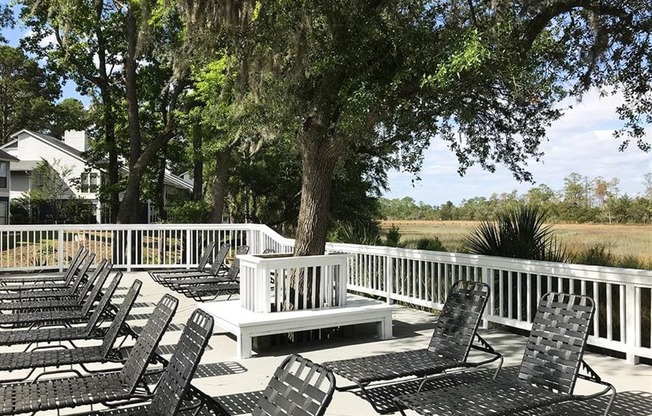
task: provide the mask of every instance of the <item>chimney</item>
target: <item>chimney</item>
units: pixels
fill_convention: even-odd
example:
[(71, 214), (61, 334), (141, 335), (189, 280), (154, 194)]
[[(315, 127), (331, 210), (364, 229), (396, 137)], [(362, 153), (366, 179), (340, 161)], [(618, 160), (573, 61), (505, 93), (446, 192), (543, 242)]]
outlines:
[(87, 141), (86, 132), (84, 131), (68, 130), (64, 132), (63, 142), (81, 152), (87, 151)]

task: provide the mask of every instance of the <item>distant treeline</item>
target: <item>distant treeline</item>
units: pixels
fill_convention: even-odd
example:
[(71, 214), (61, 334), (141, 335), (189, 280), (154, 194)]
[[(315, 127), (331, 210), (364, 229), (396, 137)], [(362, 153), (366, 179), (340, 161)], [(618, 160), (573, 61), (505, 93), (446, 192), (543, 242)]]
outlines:
[(413, 198), (391, 199), (381, 198), (380, 203), (382, 216), (389, 220), (493, 220), (497, 211), (524, 203), (540, 205), (548, 211), (550, 220), (558, 222), (597, 223), (652, 223), (652, 172), (644, 175), (644, 194), (633, 197), (626, 194), (620, 195), (618, 186), (620, 182), (618, 178), (607, 181), (600, 177), (591, 179), (576, 173), (572, 173), (564, 179), (564, 188), (557, 192), (543, 183), (519, 196), (516, 190), (509, 193), (493, 194), (490, 198), (478, 197), (465, 200), (458, 206), (449, 201), (441, 205), (429, 205), (422, 202), (416, 202)]

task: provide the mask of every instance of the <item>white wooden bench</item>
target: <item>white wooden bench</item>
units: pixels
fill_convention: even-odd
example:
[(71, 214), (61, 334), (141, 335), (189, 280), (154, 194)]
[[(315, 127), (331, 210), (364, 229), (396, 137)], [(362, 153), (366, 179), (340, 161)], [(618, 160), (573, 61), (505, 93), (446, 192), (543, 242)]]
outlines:
[(250, 358), (252, 354), (252, 342), (254, 337), (298, 331), (359, 324), (364, 323), (377, 323), (377, 335), (379, 339), (388, 339), (392, 337), (392, 306), (385, 303), (357, 296), (348, 295), (346, 306), (323, 309), (317, 309), (264, 313), (255, 313), (241, 307), (239, 300), (233, 301), (206, 303), (199, 303), (198, 307), (211, 314), (215, 319), (215, 326), (223, 329), (236, 336), (237, 340), (237, 359), (243, 359)]

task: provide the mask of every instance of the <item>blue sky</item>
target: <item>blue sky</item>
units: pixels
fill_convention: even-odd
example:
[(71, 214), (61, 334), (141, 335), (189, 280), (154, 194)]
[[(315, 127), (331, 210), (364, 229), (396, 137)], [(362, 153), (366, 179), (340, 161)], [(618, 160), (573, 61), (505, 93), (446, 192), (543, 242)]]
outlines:
[(412, 184), (413, 175), (394, 171), (389, 174), (390, 191), (384, 196), (390, 198), (401, 198), (407, 196), (431, 205), (439, 205), (449, 200), (458, 205), (463, 200), (478, 196), (490, 197), (494, 193), (498, 194), (515, 190), (521, 195), (533, 186), (544, 183), (555, 190), (563, 190), (563, 179), (574, 171), (591, 179), (599, 176), (609, 180), (615, 177), (620, 179), (620, 192), (633, 196), (644, 193), (643, 178), (645, 173), (652, 172), (652, 154), (642, 152), (633, 144), (623, 152), (618, 151), (620, 141), (613, 138), (612, 132), (622, 125), (615, 111), (623, 99), (620, 95), (600, 97), (598, 91), (590, 91), (580, 103), (574, 99), (563, 102), (562, 106), (573, 105), (572, 109), (566, 111), (565, 115), (547, 130), (548, 141), (541, 144), (541, 150), (545, 153), (540, 162), (532, 161), (528, 167), (534, 178), (535, 184), (517, 182), (506, 168), (498, 166), (495, 173), (490, 173), (474, 167), (462, 178), (457, 173), (457, 164), (454, 155), (440, 142), (434, 141), (426, 152), (420, 181)]
[[(540, 162), (532, 161), (528, 167), (533, 174), (536, 184), (520, 183), (502, 166), (498, 166), (495, 173), (486, 172), (476, 167), (469, 169), (464, 177), (458, 176), (456, 158), (440, 141), (434, 140), (426, 153), (419, 181), (413, 183), (414, 175), (393, 171), (389, 173), (389, 190), (384, 196), (388, 198), (402, 198), (407, 196), (431, 205), (440, 205), (449, 200), (458, 205), (462, 200), (478, 196), (490, 197), (494, 193), (498, 194), (517, 190), (519, 194), (525, 193), (531, 187), (543, 183), (555, 190), (563, 189), (563, 178), (574, 172), (590, 178), (601, 177), (609, 180), (615, 177), (620, 178), (620, 192), (633, 196), (643, 193), (643, 175), (652, 171), (652, 154), (645, 154), (633, 145), (624, 152), (618, 152), (620, 142), (612, 137), (613, 131), (622, 125), (614, 109), (623, 101), (620, 95), (600, 97), (597, 91), (590, 91), (580, 103), (573, 99), (561, 104), (563, 107), (572, 106), (561, 119), (554, 123), (548, 131), (548, 140), (542, 144), (541, 149), (545, 154)], [(5, 30), (4, 34), (14, 47), (27, 30), (19, 25), (12, 30)], [(88, 104), (88, 99), (77, 94), (74, 83), (68, 82), (63, 89), (63, 98), (77, 98)]]

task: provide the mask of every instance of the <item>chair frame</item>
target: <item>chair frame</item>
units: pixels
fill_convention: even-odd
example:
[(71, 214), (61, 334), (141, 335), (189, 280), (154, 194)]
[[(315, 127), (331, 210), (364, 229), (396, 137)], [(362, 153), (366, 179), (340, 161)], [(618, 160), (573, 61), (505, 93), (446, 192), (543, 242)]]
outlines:
[(58, 282), (68, 285), (79, 267), (89, 252), (84, 246), (81, 245), (69, 264), (68, 268), (64, 272), (46, 273), (33, 273), (4, 275), (0, 275), (0, 290), (3, 290), (5, 285), (19, 283), (17, 284), (34, 283), (48, 283), (52, 284)]
[(95, 258), (95, 253), (89, 253), (75, 270), (70, 279), (65, 282), (45, 283), (36, 283), (16, 284), (0, 286), (0, 301), (5, 301), (20, 300), (28, 298), (37, 298), (66, 297), (73, 296), (77, 291), (82, 283), (86, 281), (88, 271)]
[[(67, 291), (37, 291), (23, 292), (16, 294), (21, 297), (15, 301), (0, 302), (0, 310), (21, 309), (19, 310), (38, 309), (42, 310), (49, 309), (69, 308), (76, 309), (81, 309), (87, 296), (97, 296), (99, 290), (95, 284), (99, 279), (100, 275), (106, 267), (111, 267), (107, 260), (103, 260), (86, 280), (84, 286), (80, 288), (72, 288)], [(84, 275), (88, 268), (86, 264), (82, 268)], [(93, 255), (86, 257), (92, 262)], [(77, 283), (82, 283), (80, 279)]]
[[(551, 292), (542, 297), (535, 316), (518, 374), (514, 377), (496, 377), (492, 379), (473, 380), (456, 386), (437, 389), (396, 397), (394, 401), (403, 416), (406, 408), (421, 414), (433, 415), (442, 414), (460, 416), (468, 414), (470, 403), (483, 403), (482, 409), (474, 408), (473, 415), (509, 415), (521, 412), (534, 411), (568, 401), (592, 399), (611, 392), (611, 397), (603, 415), (608, 415), (616, 393), (614, 386), (602, 380), (583, 359), (591, 323), (595, 310), (595, 304), (589, 296)], [(585, 395), (575, 395), (573, 391), (578, 377), (605, 387), (601, 392)]]
[[(49, 323), (77, 323), (84, 322), (90, 319), (91, 309), (96, 301), (94, 297), (88, 296), (82, 306), (81, 310), (70, 310), (70, 308), (58, 309), (52, 309), (40, 311), (32, 311), (24, 312), (19, 310), (11, 314), (0, 314), (0, 327), (6, 328), (21, 327), (32, 327), (36, 325), (41, 325)], [(112, 268), (106, 266), (100, 272), (96, 283), (96, 287), (99, 292)]]
[(235, 258), (231, 264), (227, 273), (224, 277), (212, 277), (204, 278), (184, 279), (182, 283), (172, 284), (170, 288), (198, 302), (202, 302), (214, 300), (219, 296), (227, 294), (230, 296), (239, 292), (240, 286), (238, 279), (240, 268), (239, 259)]
[(208, 271), (200, 272), (192, 272), (179, 275), (173, 274), (172, 275), (160, 274), (159, 277), (158, 283), (166, 287), (170, 288), (172, 284), (174, 284), (185, 279), (190, 279), (204, 277), (211, 277), (218, 276), (227, 272), (226, 266), (223, 264), (230, 249), (230, 243), (223, 243), (220, 248), (214, 259), (213, 263)]
[[(116, 290), (123, 274), (119, 273), (114, 278), (105, 291), (102, 297), (85, 326), (72, 326), (67, 322), (62, 322), (62, 326), (29, 329), (29, 331), (22, 329), (0, 331), (0, 346), (7, 346), (21, 344), (27, 344), (25, 351), (29, 350), (31, 344), (41, 342), (73, 341), (79, 339), (102, 338), (107, 330), (100, 327), (106, 319), (113, 318), (115, 314), (111, 310), (113, 307), (110, 303), (111, 298)], [(131, 330), (128, 329), (129, 325), (125, 322), (123, 325), (123, 334), (128, 334)]]
[(204, 272), (209, 261), (210, 261), (211, 255), (217, 242), (211, 241), (204, 247), (198, 263), (196, 269), (175, 269), (153, 270), (148, 271), (148, 273), (155, 282), (160, 283), (161, 276), (168, 276), (172, 277), (177, 276), (181, 276), (185, 274), (190, 274), (200, 272)]
[[(392, 413), (394, 409), (381, 408), (377, 406), (367, 389), (372, 383), (410, 377), (422, 378), (421, 386), (431, 376), (455, 369), (474, 368), (498, 361), (497, 373), (503, 365), (503, 357), (492, 348), (477, 332), (478, 327), (489, 297), (490, 289), (488, 285), (482, 282), (458, 281), (450, 289), (441, 314), (437, 320), (428, 348), (365, 357), (327, 362), (323, 364), (336, 374), (354, 383), (343, 387), (337, 387), (337, 391), (359, 390), (377, 413)], [(467, 361), (468, 355), (472, 349), (488, 354), (492, 357), (479, 361)]]
[[(122, 400), (141, 401), (151, 399), (152, 393), (142, 377), (178, 305), (178, 299), (166, 294), (158, 303), (153, 313), (138, 338), (121, 370), (87, 376), (50, 379), (0, 385), (0, 397), (13, 397), (19, 400), (0, 401), (0, 415), (32, 412), (100, 403), (111, 403)], [(68, 370), (61, 370), (62, 374)]]
[[(119, 346), (114, 348), (115, 342), (118, 338), (128, 315), (139, 294), (142, 284), (140, 280), (136, 279), (124, 299), (114, 319), (102, 338), (102, 345), (80, 347), (71, 342), (73, 348), (69, 348), (64, 345), (54, 345), (38, 346), (30, 351), (18, 352), (9, 352), (0, 354), (0, 371), (12, 371), (22, 369), (32, 369), (23, 377), (11, 380), (3, 379), (2, 383), (22, 381), (29, 379), (38, 368), (45, 367), (58, 367), (62, 365), (78, 365), (87, 373), (98, 372), (85, 366), (89, 363), (122, 362), (123, 356)], [(121, 279), (123, 273), (119, 272), (114, 279), (113, 283)], [(82, 373), (70, 368), (69, 371), (77, 373), (81, 377)], [(52, 372), (45, 371), (39, 376)], [(126, 340), (126, 335), (122, 342)]]

